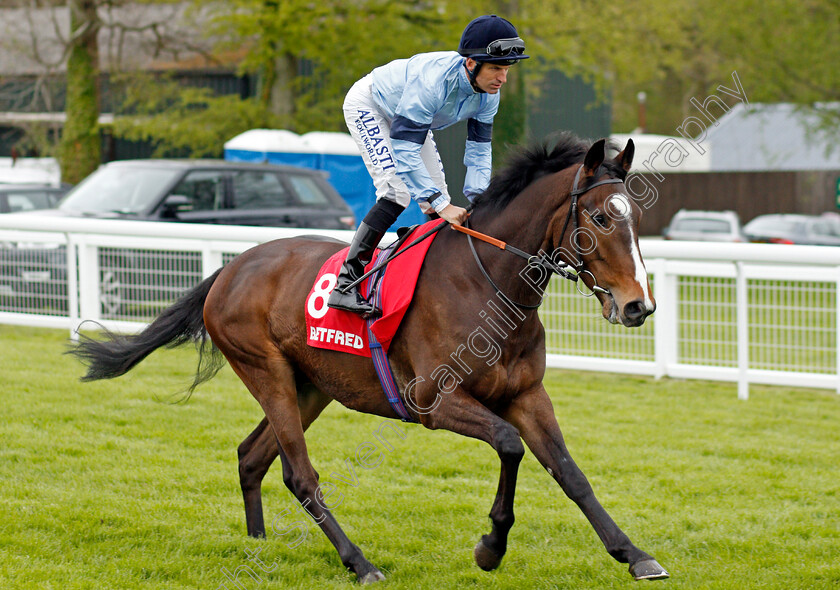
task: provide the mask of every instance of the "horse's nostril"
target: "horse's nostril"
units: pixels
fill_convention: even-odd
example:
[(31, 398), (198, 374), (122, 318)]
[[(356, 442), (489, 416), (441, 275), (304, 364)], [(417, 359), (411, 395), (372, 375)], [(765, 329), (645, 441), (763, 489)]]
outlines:
[(637, 319), (646, 315), (646, 310), (644, 305), (642, 301), (638, 300), (634, 300), (626, 304), (624, 308), (624, 316), (629, 319), (633, 320)]

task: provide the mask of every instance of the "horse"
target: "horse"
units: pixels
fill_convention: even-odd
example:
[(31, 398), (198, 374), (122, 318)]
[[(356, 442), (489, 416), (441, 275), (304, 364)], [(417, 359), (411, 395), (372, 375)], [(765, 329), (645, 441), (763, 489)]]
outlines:
[[(490, 511), (491, 531), (480, 538), (473, 552), (475, 563), (487, 572), (500, 566), (514, 521), (514, 497), (518, 468), (527, 445), (541, 464), (589, 520), (609, 554), (620, 563), (627, 563), (634, 579), (661, 579), (669, 575), (653, 557), (635, 546), (599, 503), (588, 481), (569, 454), (543, 382), (546, 362), (545, 332), (536, 310), (553, 271), (594, 292), (606, 321), (634, 328), (656, 309), (636, 236), (642, 212), (623, 186), (635, 152), (632, 141), (609, 160), (604, 139), (590, 144), (571, 134), (560, 134), (552, 150), (546, 143), (518, 149), (475, 202), (468, 221), (471, 228), (510, 245), (519, 258), (449, 228), (439, 231), (422, 265), (412, 302), (388, 350), (393, 374), (411, 417), (430, 430), (444, 429), (489, 443), (501, 462), (497, 492)], [(268, 241), (241, 254), (166, 309), (139, 334), (124, 336), (107, 332), (98, 340), (84, 336), (71, 352), (89, 367), (83, 381), (121, 376), (159, 347), (199, 342), (199, 365), (192, 388), (211, 377), (226, 360), (263, 409), (265, 417), (238, 448), (240, 482), (244, 498), (248, 535), (265, 537), (260, 484), (276, 456), (281, 458), (284, 483), (332, 542), (344, 566), (365, 584), (385, 578), (346, 535), (330, 511), (319, 486), (319, 476), (308, 456), (304, 433), (333, 399), (350, 409), (387, 418), (399, 418), (383, 392), (370, 358), (308, 346), (304, 313), (310, 290), (324, 261), (347, 244), (315, 235)], [(491, 360), (485, 352), (492, 340), (496, 351)], [(478, 346), (478, 328), (488, 343)]]

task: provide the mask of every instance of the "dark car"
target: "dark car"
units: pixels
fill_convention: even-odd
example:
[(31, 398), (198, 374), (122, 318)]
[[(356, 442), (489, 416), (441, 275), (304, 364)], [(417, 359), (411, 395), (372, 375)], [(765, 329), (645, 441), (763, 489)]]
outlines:
[(825, 245), (840, 246), (840, 219), (832, 215), (776, 214), (759, 215), (746, 224), (743, 230), (750, 242), (784, 244)]
[(63, 195), (69, 190), (70, 186), (66, 185), (58, 187), (49, 185), (11, 184), (0, 184), (0, 213), (10, 213), (48, 209), (55, 207)]
[(329, 229), (354, 229), (355, 219), (351, 208), (327, 181), (324, 172), (305, 168), (267, 164), (254, 164), (207, 160), (128, 160), (112, 162), (101, 167), (68, 193), (58, 206), (59, 214), (72, 216), (200, 223)]
[[(352, 210), (329, 184), (323, 172), (297, 167), (215, 161), (134, 160), (113, 162), (103, 166), (68, 193), (56, 209), (37, 212), (43, 214), (98, 218), (326, 229), (351, 229), (356, 225)], [(100, 248), (99, 253), (101, 314), (103, 318), (136, 316), (140, 308), (151, 309), (173, 300), (200, 280), (201, 254), (182, 257), (176, 264), (169, 253), (125, 248)], [(66, 249), (61, 245), (39, 245), (20, 243), (0, 243), (0, 311), (32, 311), (50, 309), (60, 313), (67, 310)]]

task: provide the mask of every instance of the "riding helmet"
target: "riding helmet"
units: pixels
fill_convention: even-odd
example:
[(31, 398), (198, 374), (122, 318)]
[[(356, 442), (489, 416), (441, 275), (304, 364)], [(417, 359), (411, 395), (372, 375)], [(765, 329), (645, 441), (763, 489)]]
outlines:
[(518, 61), (530, 58), (524, 54), (525, 48), (524, 42), (518, 35), (516, 28), (507, 20), (496, 15), (483, 15), (470, 22), (463, 31), (458, 50), (459, 54), (465, 57), (471, 58), (479, 62), (489, 62), (504, 65), (512, 65)]

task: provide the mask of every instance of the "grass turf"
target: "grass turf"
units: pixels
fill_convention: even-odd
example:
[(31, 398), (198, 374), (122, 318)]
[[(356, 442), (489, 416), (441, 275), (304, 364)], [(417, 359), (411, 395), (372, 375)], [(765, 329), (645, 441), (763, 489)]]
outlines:
[[(263, 541), (247, 538), (237, 473), (236, 446), (262, 418), (260, 408), (229, 369), (198, 389), (187, 404), (171, 404), (169, 396), (190, 384), (196, 357), (190, 348), (155, 353), (126, 377), (81, 385), (82, 367), (63, 353), (67, 332), (0, 326), (2, 418), (0, 425), (0, 588), (237, 588), (224, 574), (239, 571), (238, 582), (244, 588), (349, 588), (355, 583), (320, 530), (310, 522), (305, 540), (290, 548), (302, 529), (282, 537), (270, 529)], [(636, 544), (655, 556), (672, 575), (662, 588), (836, 588), (840, 586), (840, 436), (840, 397), (831, 392), (752, 386), (749, 402), (736, 400), (735, 385), (549, 370), (546, 382), (569, 447), (607, 510)], [(373, 442), (383, 419), (354, 413), (332, 404), (308, 432), (309, 452), (322, 480), (334, 482), (343, 499), (333, 512), (349, 536), (387, 576), (384, 588), (625, 588), (635, 584), (622, 566), (608, 556), (587, 521), (528, 452), (521, 466), (509, 551), (499, 570), (485, 574), (472, 562), (472, 547), (490, 528), (487, 516), (497, 485), (498, 459), (487, 445), (452, 434), (391, 422), (403, 430), (406, 438), (388, 437), (393, 447), (374, 469), (356, 467), (357, 487), (343, 482), (362, 442)], [(276, 518), (279, 530), (297, 520), (293, 498), (283, 486), (279, 461), (265, 478), (264, 499), (267, 526)], [(247, 559), (255, 550), (268, 572)], [(251, 567), (261, 579), (249, 578), (243, 566)]]

